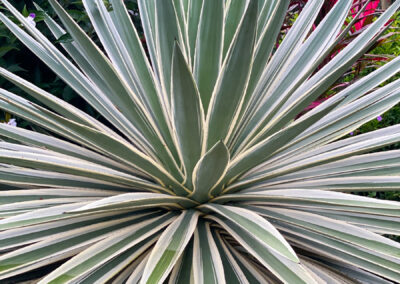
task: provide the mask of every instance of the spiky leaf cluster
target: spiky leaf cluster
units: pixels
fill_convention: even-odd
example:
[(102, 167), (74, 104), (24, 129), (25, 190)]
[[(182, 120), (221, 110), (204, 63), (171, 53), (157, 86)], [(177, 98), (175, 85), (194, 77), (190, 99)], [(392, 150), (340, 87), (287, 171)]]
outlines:
[(64, 263), (46, 274), (38, 283), (346, 283), (381, 283), (400, 282), (400, 244), (381, 235), (400, 235), (400, 203), (373, 199), (350, 194), (359, 191), (398, 190), (400, 183), (400, 151), (369, 153), (373, 150), (400, 141), (400, 125), (340, 140), (346, 134), (400, 102), (400, 80), (376, 88), (400, 70), (399, 57), (348, 87), (298, 119), (297, 115), (336, 81), (371, 45), (387, 28), (386, 23), (400, 6), (399, 0), (322, 68), (317, 68), (355, 22), (343, 27), (353, 1), (340, 0), (311, 33), (311, 29), (324, 1), (309, 1), (283, 40), (276, 43), (290, 0), (138, 0), (148, 51), (148, 57), (122, 0), (110, 0), (111, 7), (105, 7), (103, 0), (82, 0), (102, 46), (97, 46), (56, 0), (48, 0), (58, 15), (58, 21), (46, 16), (45, 23), (56, 39), (69, 34), (73, 41), (61, 42), (62, 49), (55, 45), (24, 17), (7, 0), (0, 0), (22, 25), (18, 25), (0, 13), (0, 20), (37, 56), (102, 116), (100, 121), (1, 67), (0, 74), (25, 91), (31, 100), (0, 89), (0, 109), (38, 125), (39, 133), (0, 123), (0, 182), (0, 282), (32, 277), (33, 271), (55, 263)]

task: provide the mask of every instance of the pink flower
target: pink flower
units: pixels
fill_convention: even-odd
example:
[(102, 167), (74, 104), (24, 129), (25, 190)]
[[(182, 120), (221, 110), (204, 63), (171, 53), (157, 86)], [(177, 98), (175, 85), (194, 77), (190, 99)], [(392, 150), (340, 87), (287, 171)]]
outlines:
[[(380, 1), (378, 0), (376, 0), (369, 3), (368, 3), (366, 8), (362, 14), (361, 12), (360, 19), (355, 25), (355, 29), (358, 30), (362, 29), (365, 26), (368, 16), (374, 13), (378, 7)], [(352, 9), (353, 14), (354, 13), (353, 17), (357, 14), (362, 5), (357, 5), (356, 7)]]

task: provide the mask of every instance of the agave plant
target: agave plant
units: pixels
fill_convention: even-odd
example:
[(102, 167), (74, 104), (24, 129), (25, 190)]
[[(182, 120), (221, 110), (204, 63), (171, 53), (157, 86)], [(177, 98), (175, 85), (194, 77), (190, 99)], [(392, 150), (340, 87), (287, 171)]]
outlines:
[(105, 6), (102, 0), (82, 0), (102, 45), (98, 47), (72, 19), (56, 0), (49, 0), (63, 25), (47, 16), (45, 22), (56, 38), (69, 34), (74, 41), (61, 43), (61, 51), (6, 0), (0, 1), (22, 24), (18, 25), (0, 13), (0, 20), (27, 46), (101, 115), (100, 121), (4, 69), (0, 73), (28, 94), (30, 101), (0, 88), (0, 108), (39, 127), (37, 132), (0, 123), (0, 183), (0, 283), (12, 283), (35, 277), (37, 283), (374, 283), (400, 282), (400, 244), (384, 236), (400, 234), (400, 203), (353, 195), (352, 192), (395, 190), (400, 186), (400, 150), (370, 153), (375, 149), (400, 141), (400, 125), (345, 139), (338, 139), (400, 102), (400, 80), (375, 88), (400, 71), (400, 58), (395, 59), (338, 93), (295, 121), (297, 114), (329, 88), (385, 31), (387, 22), (400, 6), (399, 0), (328, 63), (314, 72), (354, 23), (343, 27), (353, 1), (340, 0), (310, 34), (311, 29), (324, 1), (309, 1), (277, 49), (275, 45), (290, 1), (196, 0), (138, 0), (149, 55), (148, 59), (122, 0), (110, 0), (111, 6)]

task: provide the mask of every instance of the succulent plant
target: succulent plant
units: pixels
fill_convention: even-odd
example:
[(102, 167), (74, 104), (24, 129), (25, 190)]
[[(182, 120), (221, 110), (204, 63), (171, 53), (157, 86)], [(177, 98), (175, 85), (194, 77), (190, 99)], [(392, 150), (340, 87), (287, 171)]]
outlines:
[(400, 58), (396, 58), (328, 99), (298, 119), (297, 115), (336, 81), (385, 31), (387, 22), (400, 6), (398, 0), (371, 25), (320, 69), (316, 69), (355, 22), (343, 27), (353, 1), (339, 0), (314, 30), (310, 31), (324, 1), (309, 1), (279, 46), (277, 40), (290, 0), (138, 0), (148, 51), (147, 55), (122, 0), (110, 0), (107, 6), (100, 0), (82, 0), (102, 46), (97, 46), (56, 0), (49, 0), (61, 23), (47, 16), (44, 20), (56, 39), (68, 34), (72, 40), (59, 42), (62, 49), (47, 38), (6, 0), (0, 1), (23, 25), (18, 25), (0, 13), (0, 19), (26, 46), (100, 114), (99, 120), (1, 67), (0, 74), (27, 93), (29, 99), (0, 88), (0, 108), (39, 127), (34, 131), (0, 123), (0, 283), (10, 283), (36, 277), (36, 283), (348, 283), (388, 283), (400, 281), (400, 244), (383, 235), (400, 235), (400, 203), (351, 194), (355, 192), (394, 190), (400, 187), (400, 151), (370, 152), (400, 140), (400, 125), (346, 138), (348, 133), (385, 112), (400, 101), (400, 80), (376, 88), (400, 70)]

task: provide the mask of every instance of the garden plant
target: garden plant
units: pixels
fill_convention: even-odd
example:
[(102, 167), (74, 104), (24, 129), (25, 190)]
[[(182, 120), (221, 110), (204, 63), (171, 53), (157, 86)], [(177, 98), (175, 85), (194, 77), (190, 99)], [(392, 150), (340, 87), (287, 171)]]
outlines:
[(67, 38), (71, 40), (55, 41), (45, 36), (32, 21), (32, 16), (25, 17), (6, 0), (0, 1), (20, 24), (0, 12), (0, 21), (62, 80), (98, 113), (97, 118), (1, 67), (0, 75), (25, 92), (29, 97), (20, 96), (0, 87), (0, 109), (37, 127), (35, 131), (9, 124), (0, 125), (0, 283), (16, 283), (30, 279), (38, 283), (304, 283), (400, 283), (400, 244), (388, 237), (400, 234), (400, 203), (352, 194), (359, 192), (397, 191), (400, 186), (400, 150), (372, 152), (400, 141), (400, 124), (351, 137), (347, 135), (367, 122), (373, 120), (400, 102), (400, 79), (381, 86), (400, 71), (400, 56), (394, 59), (333, 95), (302, 116), (297, 115), (330, 88), (374, 43), (389, 27), (388, 22), (400, 6), (398, 0), (332, 58), (331, 52), (355, 24), (363, 9), (347, 25), (353, 1), (341, 0), (314, 26), (324, 1), (308, 1), (283, 39), (277, 44), (290, 0), (138, 0), (146, 45), (145, 49), (123, 0), (82, 0), (97, 37), (95, 42), (56, 0), (48, 0), (58, 17), (54, 19), (42, 12), (46, 24), (55, 39)]

